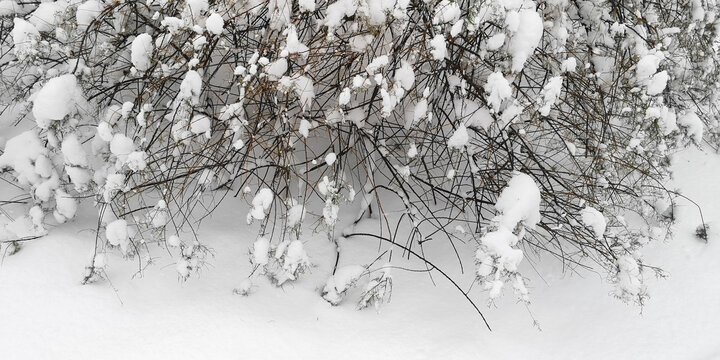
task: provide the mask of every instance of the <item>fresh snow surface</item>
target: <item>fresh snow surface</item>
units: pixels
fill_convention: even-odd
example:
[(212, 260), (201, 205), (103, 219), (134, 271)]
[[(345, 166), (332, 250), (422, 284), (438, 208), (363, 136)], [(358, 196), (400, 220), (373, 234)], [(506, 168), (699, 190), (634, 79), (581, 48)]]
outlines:
[[(276, 289), (263, 276), (248, 280), (253, 265), (247, 260), (258, 232), (237, 220), (245, 215), (240, 202), (223, 204), (199, 230), (201, 241), (215, 250), (209, 265), (185, 282), (179, 282), (174, 260), (164, 248), (155, 248), (155, 264), (139, 273), (137, 262), (110, 251), (96, 263), (108, 278), (89, 285), (80, 285), (86, 266), (90, 265), (94, 248), (96, 219), (91, 212), (79, 210), (74, 221), (55, 228), (48, 236), (24, 243), (21, 252), (3, 258), (0, 268), (0, 354), (2, 359), (355, 359), (554, 359), (621, 359), (644, 360), (669, 359), (717, 359), (720, 355), (719, 261), (720, 255), (720, 187), (720, 156), (689, 150), (674, 157), (675, 178), (671, 183), (703, 207), (703, 216), (711, 225), (710, 241), (706, 244), (693, 235), (701, 219), (695, 205), (680, 198), (676, 213), (679, 222), (673, 226), (674, 239), (649, 245), (645, 251), (644, 262), (664, 267), (670, 278), (647, 280), (651, 296), (643, 310), (614, 300), (602, 273), (562, 271), (562, 264), (547, 256), (540, 262), (530, 253), (520, 264), (520, 271), (526, 277), (532, 303), (527, 307), (510, 296), (499, 297), (490, 308), (484, 304), (488, 294), (475, 287), (470, 292), (494, 329), (490, 333), (468, 303), (444, 280), (434, 275), (435, 287), (426, 273), (393, 269), (392, 301), (377, 312), (371, 309), (355, 310), (357, 295), (350, 290), (335, 308), (320, 296), (334, 266), (334, 246), (322, 236), (308, 231), (302, 243), (315, 266), (298, 280)], [(378, 242), (363, 238), (350, 238), (341, 244), (348, 255), (341, 257), (339, 267), (367, 264), (377, 256)], [(434, 258), (452, 276), (460, 276), (464, 288), (472, 282), (472, 270), (461, 276), (453, 251)], [(421, 262), (394, 257), (392, 265), (423, 270)], [(346, 283), (359, 268), (351, 267), (337, 275)], [(357, 226), (369, 231), (377, 228), (377, 223), (366, 219)], [(440, 243), (429, 242), (426, 251), (445, 250)], [(249, 296), (232, 294), (235, 288), (248, 290)], [(4, 194), (13, 195), (13, 189), (1, 188)], [(542, 332), (532, 322), (537, 319)], [(185, 242), (192, 235), (180, 236)]]

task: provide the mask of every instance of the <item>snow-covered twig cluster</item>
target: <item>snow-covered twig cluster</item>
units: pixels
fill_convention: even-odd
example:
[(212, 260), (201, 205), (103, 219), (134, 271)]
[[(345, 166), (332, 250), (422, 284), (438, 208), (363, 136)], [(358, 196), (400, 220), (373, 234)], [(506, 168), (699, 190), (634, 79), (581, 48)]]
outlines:
[[(331, 240), (337, 239), (336, 226), (358, 221), (373, 210), (385, 218), (383, 204), (402, 203), (404, 215), (398, 220), (411, 228), (407, 249), (418, 248), (429, 238), (446, 237), (453, 245), (458, 236), (449, 230), (458, 225), (477, 243), (477, 274), (494, 299), (508, 281), (522, 300), (529, 299), (519, 265), (527, 252), (547, 252), (578, 268), (597, 263), (608, 270), (621, 298), (642, 301), (644, 265), (639, 250), (648, 241), (663, 235), (663, 224), (672, 218), (671, 192), (663, 187), (673, 149), (692, 143), (718, 145), (718, 4), (713, 0), (673, 1), (477, 0), (240, 0), (56, 1), (26, 4), (1, 0), (0, 64), (3, 102), (14, 109), (23, 132), (6, 140), (0, 166), (32, 195), (27, 216), (2, 225), (7, 238), (42, 235), (48, 222), (62, 223), (74, 217), (80, 198), (101, 210), (99, 253), (113, 247), (127, 255), (141, 256), (158, 243), (178, 250), (178, 270), (183, 279), (198, 266), (204, 248), (192, 234), (197, 222), (228, 195), (247, 197), (249, 209), (242, 219), (260, 224), (260, 234), (252, 249), (253, 264), (281, 284), (300, 275), (310, 264), (300, 236), (304, 228), (327, 231)], [(329, 302), (338, 302), (351, 282), (336, 271), (324, 293)], [(360, 299), (365, 304), (383, 299), (380, 289)], [(359, 205), (355, 217), (343, 219), (341, 209)], [(375, 289), (389, 285), (389, 275), (371, 280)], [(628, 220), (634, 213), (646, 220), (642, 227)]]

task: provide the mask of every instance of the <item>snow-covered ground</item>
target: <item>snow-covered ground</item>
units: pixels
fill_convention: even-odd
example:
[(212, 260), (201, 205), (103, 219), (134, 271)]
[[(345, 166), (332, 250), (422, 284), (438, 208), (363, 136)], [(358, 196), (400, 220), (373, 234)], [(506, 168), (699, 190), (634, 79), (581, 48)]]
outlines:
[[(84, 269), (92, 255), (94, 239), (92, 214), (53, 230), (49, 236), (26, 243), (18, 254), (5, 257), (0, 268), (0, 359), (480, 359), (720, 359), (720, 229), (720, 155), (689, 150), (676, 157), (674, 183), (701, 206), (712, 229), (708, 245), (693, 236), (700, 219), (696, 208), (686, 200), (680, 204), (674, 240), (647, 246), (645, 261), (663, 267), (671, 277), (648, 281), (651, 298), (642, 310), (611, 298), (603, 273), (564, 274), (556, 261), (524, 262), (524, 274), (530, 278), (531, 307), (513, 301), (510, 293), (493, 307), (481, 306), (494, 331), (488, 331), (470, 305), (446, 281), (434, 274), (435, 286), (426, 273), (394, 270), (392, 301), (378, 313), (371, 309), (355, 311), (353, 298), (337, 307), (332, 307), (318, 295), (334, 260), (333, 249), (323, 236), (305, 239), (311, 259), (317, 265), (308, 276), (277, 289), (265, 281), (257, 281), (252, 295), (245, 297), (233, 293), (250, 271), (247, 254), (255, 237), (244, 224), (246, 212), (227, 204), (202, 226), (200, 237), (216, 254), (198, 276), (193, 276), (186, 282), (178, 282), (173, 258), (158, 248), (156, 264), (137, 276), (137, 262), (109, 256), (106, 280), (89, 285), (80, 285)], [(362, 264), (377, 251), (377, 241), (357, 239), (345, 244)], [(456, 258), (436, 260), (455, 275), (460, 275)], [(482, 305), (486, 295), (475, 289), (470, 294)], [(421, 262), (393, 263), (419, 269)], [(471, 282), (472, 272), (466, 270), (465, 285)], [(350, 264), (353, 260), (344, 256), (340, 262)]]

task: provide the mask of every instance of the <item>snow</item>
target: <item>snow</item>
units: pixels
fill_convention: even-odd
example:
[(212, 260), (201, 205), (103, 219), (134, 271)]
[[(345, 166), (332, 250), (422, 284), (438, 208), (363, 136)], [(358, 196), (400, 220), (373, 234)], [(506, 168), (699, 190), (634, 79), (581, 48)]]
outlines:
[(412, 112), (412, 118), (409, 120), (413, 120), (409, 124), (408, 128), (413, 125), (417, 124), (423, 119), (427, 118), (428, 114), (428, 102), (426, 98), (421, 98), (415, 105)]
[(173, 247), (179, 247), (181, 243), (181, 241), (178, 235), (171, 235), (167, 238), (167, 242), (168, 246)]
[(209, 169), (203, 169), (203, 170), (198, 177), (198, 183), (202, 185), (206, 186), (210, 184), (214, 181), (215, 177), (215, 173), (213, 170)]
[(465, 20), (461, 19), (455, 23), (451, 28), (450, 35), (451, 37), (455, 37), (462, 33), (462, 32), (464, 28), (464, 21)]
[(252, 208), (250, 212), (247, 217), (249, 223), (254, 219), (258, 220), (262, 220), (266, 217), (266, 212), (270, 207), (273, 201), (274, 197), (274, 193), (268, 188), (263, 188), (256, 194), (252, 201)]
[(1, 1), (0, 2), (0, 16), (5, 17), (11, 16), (15, 15), (18, 11), (21, 11), (21, 6), (18, 4), (13, 0), (3, 0)]
[[(18, 46), (7, 48), (10, 88), (28, 90), (6, 97), (19, 103), (7, 109), (9, 129), (0, 128), (0, 194), (0, 319), (0, 339), (12, 342), (0, 351), (7, 358), (224, 358), (229, 357), (306, 358), (634, 358), (684, 355), (674, 347), (642, 354), (630, 349), (656, 328), (625, 328), (630, 312), (603, 312), (606, 294), (635, 297), (662, 284), (651, 277), (655, 264), (685, 275), (673, 292), (683, 299), (656, 317), (703, 338), (701, 343), (676, 334), (667, 337), (714, 356), (716, 349), (708, 349), (720, 326), (684, 322), (677, 314), (697, 320), (685, 305), (702, 296), (719, 297), (709, 274), (717, 274), (715, 247), (718, 161), (696, 151), (717, 141), (716, 108), (685, 101), (681, 89), (696, 83), (686, 74), (714, 71), (713, 54), (674, 50), (686, 47), (680, 39), (714, 35), (716, 13), (686, 28), (665, 29), (657, 12), (607, 11), (609, 4), (566, 0), (422, 1), (396, 0), (224, 2), (151, 0), (143, 6), (140, 24), (132, 8), (99, 0), (44, 1), (22, 6), (20, 18), (39, 18), (48, 14), (31, 14), (41, 3), (64, 4), (52, 32), (41, 32), (29, 22), (15, 21)], [(637, 213), (627, 214), (611, 192), (643, 182), (643, 172), (607, 164), (620, 158), (665, 171), (671, 161), (676, 171), (664, 186), (696, 194), (711, 224), (709, 242), (692, 238), (699, 224), (692, 204), (681, 197), (658, 201), (646, 186)], [(613, 129), (582, 129), (582, 116), (555, 129), (552, 124), (575, 112), (563, 98), (584, 83), (599, 84), (596, 100), (607, 107)], [(571, 177), (589, 171), (576, 188), (598, 194), (581, 199), (556, 199), (569, 196), (543, 168)], [(107, 11), (103, 23), (79, 16), (78, 6), (93, 1)], [(82, 20), (103, 28), (88, 49), (75, 49), (85, 29)], [(497, 332), (487, 332), (467, 304), (465, 296), (475, 301)], [(654, 208), (681, 221), (667, 228), (645, 214)], [(44, 234), (46, 225), (51, 234), (17, 244), (6, 241), (19, 234)], [(250, 47), (238, 47), (231, 31), (246, 28)], [(177, 32), (160, 24), (165, 13), (180, 17)], [(324, 65), (354, 60), (351, 71), (338, 73)], [(621, 49), (628, 66), (621, 69), (613, 62), (613, 49)], [(538, 336), (532, 326), (536, 319), (551, 330)], [(211, 17), (217, 13), (229, 21), (218, 30)], [(353, 185), (361, 189), (361, 211), (355, 207)], [(611, 273), (585, 267), (600, 259)], [(203, 212), (223, 197), (228, 200), (206, 217)], [(602, 248), (595, 255), (577, 235)], [(528, 33), (548, 31), (541, 44)], [(533, 156), (535, 149), (551, 157), (547, 163)], [(720, 314), (706, 305), (703, 320)], [(575, 277), (590, 277), (592, 286), (574, 282)], [(635, 61), (651, 55), (645, 66), (633, 67)], [(501, 295), (513, 292), (520, 300), (517, 304)], [(645, 17), (649, 26), (635, 26), (632, 21)], [(696, 86), (690, 95), (712, 91)], [(473, 192), (482, 192), (480, 202), (473, 204)], [(110, 60), (107, 70), (94, 58)], [(52, 84), (66, 76), (69, 86)], [(716, 0), (695, 1), (709, 8)], [(617, 76), (623, 89), (612, 92)], [(50, 105), (47, 98), (69, 97)]]
[(220, 35), (223, 31), (224, 25), (224, 21), (221, 15), (216, 13), (212, 13), (206, 20), (205, 25), (206, 29), (211, 33), (215, 35)]
[(656, 73), (659, 65), (662, 60), (662, 57), (655, 53), (651, 53), (646, 55), (639, 59), (636, 65), (636, 79), (641, 82), (647, 80), (651, 76)]
[(87, 189), (90, 182), (92, 178), (90, 171), (87, 169), (79, 167), (69, 166), (65, 165), (65, 170), (71, 181), (74, 186), (75, 190), (79, 191), (83, 191)]
[[(489, 333), (462, 296), (453, 296), (450, 285), (438, 280), (434, 286), (426, 274), (397, 270), (394, 274), (392, 300), (380, 313), (356, 310), (348, 292), (347, 301), (333, 308), (318, 295), (332, 273), (333, 262), (320, 262), (305, 279), (279, 290), (260, 278), (255, 285), (245, 279), (253, 266), (242, 259), (257, 237), (237, 220), (236, 204), (226, 204), (203, 229), (201, 238), (216, 251), (211, 265), (198, 277), (178, 285), (174, 267), (164, 268), (176, 261), (163, 257), (137, 277), (137, 263), (108, 252), (105, 256), (110, 282), (104, 281), (82, 286), (78, 278), (93, 255), (94, 236), (80, 229), (93, 227), (95, 220), (78, 215), (76, 223), (65, 225), (37, 242), (27, 242), (18, 254), (5, 257), (0, 273), (0, 316), (6, 326), (0, 327), (0, 338), (12, 345), (3, 347), (3, 356), (12, 359), (63, 358), (83, 359), (172, 358), (227, 358), (242, 355), (260, 359), (284, 358), (290, 353), (297, 359), (421, 359), (425, 358), (556, 359), (707, 359), (718, 353), (717, 339), (720, 311), (716, 305), (720, 287), (715, 278), (720, 269), (718, 243), (703, 244), (691, 235), (700, 218), (692, 204), (681, 200), (677, 209), (680, 222), (674, 227), (677, 236), (667, 243), (659, 242), (647, 251), (644, 262), (665, 267), (670, 276), (666, 279), (650, 279), (651, 297), (642, 311), (613, 299), (596, 281), (582, 276), (562, 275), (562, 264), (544, 261), (534, 265), (538, 273), (526, 272), (533, 302), (529, 307), (512, 299), (497, 299), (492, 307), (479, 304), (494, 330)], [(704, 208), (706, 219), (718, 219), (720, 208), (714, 205), (720, 197), (716, 183), (720, 161), (716, 155), (692, 150), (674, 158), (677, 185)], [(366, 261), (377, 249), (377, 242), (358, 238), (348, 242), (339, 269)], [(305, 244), (315, 260), (334, 253), (328, 241), (312, 240)], [(457, 275), (457, 260), (449, 256), (438, 259), (436, 264)], [(248, 296), (233, 295), (232, 290), (246, 283), (255, 290)], [(479, 299), (486, 295), (475, 286), (469, 296)], [(30, 218), (18, 217), (28, 229), (34, 226)], [(519, 268), (531, 270), (529, 261), (522, 261)], [(474, 273), (465, 275), (466, 284), (471, 284)], [(538, 321), (542, 331), (533, 326), (533, 318)], [(419, 262), (410, 262), (406, 266), (424, 266)], [(632, 271), (632, 262), (622, 265)]]
[(702, 121), (695, 112), (686, 112), (677, 117), (677, 124), (685, 128), (689, 137), (697, 144), (701, 143), (704, 131), (704, 126)]
[(395, 82), (399, 83), (404, 90), (409, 91), (411, 90), (414, 84), (415, 80), (415, 76), (414, 71), (412, 67), (408, 62), (403, 60), (400, 67), (396, 69), (394, 77)]
[(199, 98), (202, 88), (202, 78), (198, 72), (194, 70), (189, 70), (186, 74), (182, 82), (181, 81), (180, 89), (178, 93), (178, 98), (182, 100), (188, 100), (194, 104), (199, 104)]
[(303, 110), (308, 110), (310, 107), (315, 96), (313, 80), (308, 77), (304, 76), (298, 76), (293, 79), (292, 84), (301, 104)]
[(597, 239), (601, 239), (605, 237), (604, 236), (607, 224), (607, 221), (602, 213), (596, 209), (587, 205), (580, 213), (583, 224), (588, 227), (592, 229)]
[(49, 161), (42, 161), (41, 159), (47, 160), (46, 151), (35, 131), (26, 131), (13, 137), (6, 142), (4, 150), (0, 157), (0, 169), (5, 169), (9, 168), (15, 171), (18, 182), (22, 185), (35, 184), (39, 184), (43, 178), (50, 178), (52, 171), (51, 165)]
[(59, 189), (55, 193), (56, 206), (55, 217), (58, 222), (62, 223), (70, 219), (74, 218), (77, 211), (78, 206), (77, 201), (65, 192)]
[(270, 21), (269, 25), (271, 29), (276, 30), (280, 30), (290, 23), (292, 12), (292, 2), (288, 0), (269, 0), (267, 7)]
[(268, 75), (269, 78), (273, 80), (277, 80), (281, 78), (286, 72), (288, 68), (288, 64), (286, 58), (280, 58), (270, 63), (265, 67), (265, 71)]
[(129, 153), (125, 162), (125, 166), (126, 164), (130, 170), (134, 171), (140, 171), (144, 170), (147, 166), (147, 154), (143, 151), (134, 151)]
[(103, 195), (105, 202), (109, 202), (112, 198), (117, 190), (123, 190), (125, 180), (125, 176), (122, 174), (112, 173), (114, 174), (108, 174), (105, 180)]
[(465, 125), (460, 123), (453, 133), (453, 135), (448, 139), (447, 146), (452, 149), (462, 150), (462, 149), (469, 144), (470, 137)]
[(111, 141), (113, 137), (112, 130), (111, 126), (106, 122), (102, 121), (98, 123), (97, 128), (97, 134), (99, 138), (106, 142), (110, 142)]
[(329, 277), (323, 289), (322, 294), (323, 298), (333, 305), (338, 305), (342, 300), (345, 292), (352, 287), (353, 287), (360, 277), (366, 272), (366, 268), (360, 265), (347, 265), (337, 269), (335, 273)]
[(211, 129), (212, 125), (211, 120), (208, 116), (202, 115), (196, 115), (191, 119), (190, 124), (190, 130), (194, 135), (204, 134), (206, 138), (210, 139), (211, 135)]
[(336, 154), (332, 152), (329, 152), (325, 157), (325, 162), (328, 166), (332, 166), (335, 162), (337, 158)]
[(538, 110), (542, 116), (548, 116), (550, 112), (551, 108), (556, 102), (562, 91), (563, 78), (560, 76), (549, 78), (542, 91), (544, 105)]
[(134, 67), (140, 71), (146, 71), (152, 66), (151, 58), (154, 48), (152, 38), (148, 33), (142, 33), (133, 40), (131, 47), (131, 60)]
[(373, 59), (366, 67), (366, 72), (371, 76), (375, 75), (376, 73), (389, 64), (389, 59), (387, 55), (382, 55)]
[(314, 12), (316, 8), (316, 5), (315, 0), (298, 0), (298, 5), (300, 9), (300, 12)]
[(199, 18), (202, 14), (208, 10), (209, 6), (208, 0), (186, 0), (185, 5), (183, 9), (183, 17), (192, 19), (195, 18)]
[(175, 34), (179, 32), (180, 30), (184, 25), (182, 19), (175, 17), (165, 16), (161, 22), (162, 26), (167, 28), (169, 33), (171, 34)]
[(309, 131), (313, 128), (312, 123), (305, 119), (301, 119), (300, 124), (298, 131), (304, 138), (308, 138), (309, 134)]
[[(510, 247), (517, 244), (518, 238), (507, 228), (502, 227), (497, 230), (489, 233), (481, 239), (482, 243), (492, 256), (498, 257), (500, 258), (500, 262), (504, 264), (504, 268), (511, 271), (515, 271), (523, 257), (522, 251)], [(483, 258), (485, 256), (478, 256)]]
[(515, 172), (505, 188), (502, 191), (495, 204), (495, 208), (502, 213), (500, 221), (500, 225), (508, 229), (514, 229), (517, 224), (522, 221), (526, 227), (533, 228), (540, 220), (540, 209), (541, 195), (538, 187), (533, 178), (526, 174), (519, 172)]
[(503, 33), (499, 33), (490, 37), (487, 41), (487, 50), (491, 51), (495, 51), (499, 49), (505, 43), (506, 35)]
[[(121, 117), (124, 119), (128, 118), (134, 107), (134, 103), (129, 101), (123, 103), (121, 108), (120, 111)], [(113, 113), (115, 109), (108, 109), (108, 117), (115, 117)], [(111, 121), (107, 121), (111, 124), (113, 124), (113, 122)]]
[(286, 224), (288, 228), (295, 228), (300, 226), (306, 214), (305, 207), (303, 204), (294, 204), (288, 211), (286, 217), (287, 224)]
[(51, 79), (34, 95), (32, 112), (39, 127), (45, 129), (49, 127), (52, 121), (57, 121), (62, 120), (67, 116), (72, 114), (85, 104), (83, 92), (78, 84), (75, 76), (71, 74), (65, 74)]
[(418, 151), (417, 147), (415, 143), (412, 143), (409, 148), (407, 152), (407, 157), (411, 159), (416, 157), (418, 155)]
[(448, 23), (454, 24), (460, 18), (461, 12), (460, 7), (456, 1), (451, 2), (448, 0), (443, 0), (435, 6), (435, 12), (432, 21), (433, 25), (443, 24)]
[(677, 121), (677, 115), (674, 109), (663, 106), (661, 107), (651, 107), (647, 109), (645, 115), (647, 119), (657, 119), (659, 125), (662, 130), (663, 135), (668, 135), (673, 132), (678, 130)]
[(37, 8), (33, 11), (28, 19), (29, 22), (32, 23), (39, 32), (49, 32), (54, 30), (58, 22), (58, 13), (65, 11), (65, 10), (68, 5), (65, 1), (56, 1), (54, 2), (44, 2), (39, 4)]
[(474, 101), (466, 99), (457, 99), (454, 104), (455, 114), (458, 118), (462, 119), (466, 127), (480, 128), (486, 130), (490, 127), (493, 122), (492, 116), (490, 112), (486, 107), (482, 107), (481, 105)]
[(11, 32), (13, 39), (14, 47), (15, 45), (14, 52), (17, 57), (24, 57), (26, 54), (31, 53), (34, 45), (40, 38), (40, 34), (36, 27), (31, 23), (20, 18), (13, 18), (13, 28)]
[(429, 44), (431, 49), (430, 52), (432, 56), (435, 60), (444, 60), (447, 56), (447, 52), (445, 36), (441, 34), (437, 34), (430, 40)]
[(561, 67), (561, 71), (566, 72), (576, 72), (577, 62), (576, 58), (572, 57), (569, 57), (562, 62)]
[(646, 90), (647, 95), (652, 96), (657, 95), (663, 92), (666, 87), (669, 77), (667, 71), (661, 71), (654, 75), (650, 78), (647, 87), (647, 92)]
[(127, 253), (127, 247), (129, 242), (129, 238), (127, 222), (123, 219), (119, 219), (114, 221), (107, 224), (105, 234), (108, 241), (111, 245), (120, 246), (123, 253)]
[(351, 97), (351, 92), (350, 88), (345, 87), (343, 90), (340, 94), (338, 100), (339, 105), (343, 106), (347, 105), (350, 101)]
[(95, 0), (89, 0), (79, 5), (78, 6), (76, 12), (76, 18), (78, 26), (83, 27), (87, 27), (95, 19), (99, 16), (103, 9), (103, 5), (99, 1)]
[(293, 24), (285, 30), (287, 36), (285, 49), (283, 49), (289, 53), (287, 54), (300, 54), (305, 55), (309, 50), (309, 48), (301, 42), (298, 37), (297, 32)]
[[(298, 240), (294, 240), (287, 245), (286, 251), (284, 255), (283, 268), (288, 274), (295, 274), (300, 267), (304, 267), (309, 265), (309, 259), (304, 247), (302, 241)], [(290, 276), (290, 279), (294, 279), (294, 276)]]
[(512, 54), (513, 59), (511, 68), (513, 72), (520, 72), (523, 68), (526, 61), (533, 53), (535, 49), (539, 44), (543, 34), (543, 21), (539, 14), (533, 9), (523, 9), (518, 12), (518, 21), (520, 25), (510, 39), (508, 51)]
[(270, 241), (265, 237), (259, 237), (253, 244), (252, 252), (252, 256), (251, 260), (253, 265), (258, 266), (266, 266), (269, 262), (269, 257)]
[(501, 72), (494, 72), (488, 76), (487, 82), (483, 87), (487, 95), (487, 101), (493, 111), (500, 112), (504, 101), (512, 96), (512, 89), (508, 81)]
[(370, 44), (371, 45), (374, 39), (374, 35), (357, 35), (352, 37), (349, 41), (350, 48), (355, 52), (360, 53), (364, 53)]
[(117, 134), (114, 135), (110, 143), (110, 152), (117, 156), (128, 155), (133, 152), (135, 148), (133, 140), (123, 134)]
[(87, 166), (88, 164), (87, 155), (82, 146), (75, 133), (72, 133), (65, 136), (62, 143), (61, 148), (65, 164), (69, 165), (82, 166)]

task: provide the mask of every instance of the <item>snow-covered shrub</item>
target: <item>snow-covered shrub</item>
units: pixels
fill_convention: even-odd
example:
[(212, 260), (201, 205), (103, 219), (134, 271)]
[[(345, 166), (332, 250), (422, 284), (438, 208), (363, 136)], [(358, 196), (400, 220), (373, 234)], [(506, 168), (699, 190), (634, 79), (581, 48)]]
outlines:
[[(411, 2), (407, 0), (266, 0), (232, 1), (182, 0), (62, 1), (5, 4), (0, 10), (2, 103), (14, 108), (21, 133), (7, 140), (0, 161), (4, 176), (13, 178), (31, 194), (29, 216), (1, 226), (5, 237), (21, 238), (45, 233), (44, 222), (70, 220), (77, 211), (77, 198), (100, 209), (99, 236), (128, 256), (142, 256), (158, 242), (177, 254), (177, 269), (183, 279), (203, 261), (201, 239), (181, 239), (221, 197), (211, 193), (221, 191), (248, 199), (248, 210), (238, 217), (259, 225), (260, 240), (253, 245), (252, 264), (281, 284), (309, 269), (310, 262), (301, 239), (303, 230), (326, 231), (330, 240), (337, 241), (336, 227), (352, 224), (373, 211), (386, 221), (403, 223), (413, 247), (422, 247), (426, 237), (444, 234), (452, 241), (451, 229), (461, 224), (477, 245), (477, 275), (494, 299), (509, 281), (519, 298), (528, 300), (521, 269), (528, 252), (543, 251), (582, 267), (594, 262), (607, 269), (621, 299), (642, 301), (647, 268), (639, 251), (646, 242), (661, 234), (673, 193), (663, 186), (673, 152), (682, 145), (707, 143), (717, 147), (719, 137), (718, 110), (720, 20), (716, 1), (429, 0)], [(389, 295), (389, 277), (375, 278), (363, 296), (362, 307)], [(405, 215), (390, 219), (381, 204), (401, 203)], [(342, 208), (356, 206), (356, 217), (342, 219)], [(644, 218), (647, 226), (624, 220), (636, 213)], [(326, 291), (337, 299), (346, 285)]]

